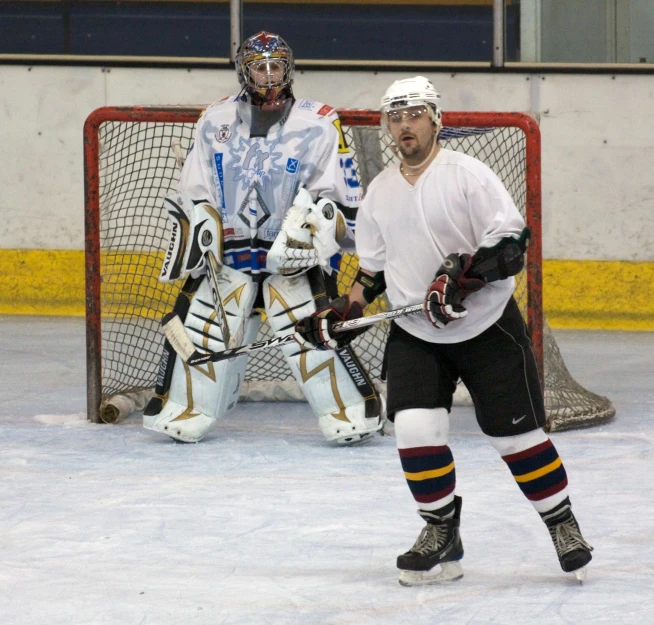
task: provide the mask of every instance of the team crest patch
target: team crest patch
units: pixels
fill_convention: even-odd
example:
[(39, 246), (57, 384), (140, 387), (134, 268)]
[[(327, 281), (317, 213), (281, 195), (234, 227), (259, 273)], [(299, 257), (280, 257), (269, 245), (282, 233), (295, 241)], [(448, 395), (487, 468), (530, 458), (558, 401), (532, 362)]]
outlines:
[(221, 126), (218, 132), (215, 136), (216, 140), (220, 143), (224, 143), (229, 140), (232, 134), (227, 124)]
[(299, 104), (298, 108), (300, 109), (307, 110), (311, 110), (314, 105), (314, 101), (305, 100)]
[(286, 172), (293, 174), (297, 172), (298, 164), (299, 163), (297, 159), (289, 158), (287, 162), (286, 168)]
[(332, 107), (327, 105), (323, 105), (317, 112), (318, 115), (325, 116), (330, 114), (335, 109)]

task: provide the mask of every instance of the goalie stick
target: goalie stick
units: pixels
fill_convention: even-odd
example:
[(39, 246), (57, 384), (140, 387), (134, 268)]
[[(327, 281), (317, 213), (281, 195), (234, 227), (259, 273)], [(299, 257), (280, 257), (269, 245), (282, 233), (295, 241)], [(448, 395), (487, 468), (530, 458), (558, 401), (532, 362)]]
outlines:
[(240, 343), (242, 339), (244, 330), (244, 320), (240, 327), (234, 336), (231, 335), (222, 299), (218, 288), (220, 267), (212, 251), (206, 251), (206, 263), (207, 275), (215, 311), (216, 311), (216, 321), (222, 333), (223, 341), (228, 348), (232, 348)]
[[(161, 323), (164, 334), (176, 352), (190, 366), (230, 359), (240, 355), (296, 342), (293, 334), (248, 344), (238, 347), (217, 352), (209, 352), (197, 350), (187, 333), (182, 321), (174, 311), (164, 316)], [(422, 303), (393, 310), (341, 322), (334, 323), (332, 329), (336, 332), (373, 325), (380, 322), (425, 311)]]

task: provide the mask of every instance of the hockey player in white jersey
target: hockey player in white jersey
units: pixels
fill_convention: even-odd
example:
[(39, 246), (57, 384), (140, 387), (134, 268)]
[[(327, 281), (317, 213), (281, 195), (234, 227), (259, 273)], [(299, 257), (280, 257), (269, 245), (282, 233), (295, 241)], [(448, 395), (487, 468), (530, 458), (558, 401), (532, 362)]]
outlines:
[[(164, 198), (171, 222), (170, 241), (161, 272), (161, 281), (186, 280), (174, 308), (197, 347), (217, 351), (254, 341), (260, 326), (260, 311), (265, 310), (268, 322), (277, 336), (292, 334), (295, 322), (316, 310), (316, 303), (327, 303), (326, 294), (337, 297), (335, 274), (341, 250), (353, 246), (352, 226), (361, 195), (358, 179), (335, 110), (326, 104), (294, 98), (292, 87), (294, 67), (292, 51), (280, 36), (262, 31), (244, 41), (235, 64), (242, 89), (238, 95), (224, 98), (207, 108), (198, 122), (194, 142), (183, 165), (178, 191)], [(382, 402), (365, 370), (349, 346), (333, 352), (306, 351), (291, 343), (281, 350), (317, 417), (325, 439), (346, 445), (365, 441), (381, 428)], [(165, 342), (154, 397), (144, 411), (144, 428), (187, 442), (198, 442), (237, 403), (248, 356), (190, 368)]]
[(356, 245), (361, 269), (350, 292), (298, 324), (296, 338), (300, 344), (321, 347), (346, 340), (331, 330), (331, 324), (344, 318), (343, 311), (359, 310), (385, 290), (393, 309), (424, 301), (425, 314), (398, 318), (391, 323), (386, 353), (388, 419), (393, 421), (402, 470), (421, 517), (426, 523), (413, 547), (397, 558), (401, 584), (410, 586), (451, 581), (462, 577), (463, 545), (460, 532), (462, 498), (456, 494), (455, 462), (448, 440), (450, 410), (457, 379), (463, 380), (473, 399), (477, 420), (489, 443), (499, 452), (523, 494), (546, 524), (563, 570), (582, 580), (593, 549), (584, 539), (571, 507), (566, 470), (557, 450), (545, 432), (545, 407), (529, 333), (513, 295), (514, 277), (523, 269), (529, 232), (510, 195), (494, 172), (479, 160), (438, 145), (441, 122), (440, 96), (427, 78), (419, 76), (394, 82), (381, 100), (382, 122), (400, 159), (374, 179), (357, 214)]

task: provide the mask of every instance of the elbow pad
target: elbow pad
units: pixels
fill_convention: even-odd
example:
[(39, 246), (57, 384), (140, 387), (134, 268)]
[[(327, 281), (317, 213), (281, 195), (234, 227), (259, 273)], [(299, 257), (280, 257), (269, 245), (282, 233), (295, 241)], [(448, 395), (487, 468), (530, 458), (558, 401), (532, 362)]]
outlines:
[(490, 248), (480, 248), (472, 257), (471, 276), (484, 280), (484, 282), (489, 283), (516, 275), (524, 268), (525, 260), (525, 254), (531, 235), (530, 229), (525, 227), (518, 238), (506, 237), (494, 246)]

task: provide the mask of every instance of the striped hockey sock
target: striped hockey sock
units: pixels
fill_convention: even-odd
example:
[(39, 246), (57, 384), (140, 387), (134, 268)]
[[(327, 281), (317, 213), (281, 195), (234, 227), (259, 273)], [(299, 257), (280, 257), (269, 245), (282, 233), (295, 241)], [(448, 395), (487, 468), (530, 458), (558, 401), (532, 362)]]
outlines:
[(454, 497), (455, 484), (456, 480), (454, 461), (449, 445), (442, 446), (416, 447), (398, 450), (403, 470), (409, 487), (413, 496), (421, 510), (438, 510), (452, 504)]
[(545, 440), (519, 452), (503, 455), (502, 459), (506, 462), (522, 492), (538, 512), (543, 512), (551, 508), (555, 504), (566, 498), (568, 481), (565, 469), (556, 449), (547, 436)]

